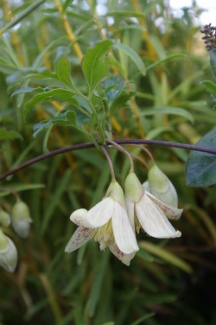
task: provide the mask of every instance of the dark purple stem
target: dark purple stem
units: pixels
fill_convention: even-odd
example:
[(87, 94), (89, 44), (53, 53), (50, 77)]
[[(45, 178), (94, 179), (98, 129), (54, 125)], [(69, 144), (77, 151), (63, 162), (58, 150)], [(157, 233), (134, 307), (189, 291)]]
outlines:
[[(0, 180), (2, 180), (11, 175), (35, 163), (57, 155), (60, 154), (72, 151), (84, 149), (91, 148), (95, 147), (94, 143), (89, 142), (91, 143), (87, 143), (75, 145), (51, 151), (51, 152), (38, 156), (18, 166), (1, 175), (0, 176)], [(162, 146), (179, 148), (184, 149), (198, 151), (216, 155), (216, 149), (212, 149), (193, 145), (171, 142), (156, 140), (145, 140), (135, 139), (132, 139), (128, 140), (115, 140), (116, 143), (120, 145), (124, 145), (129, 144), (131, 145), (136, 144), (137, 145), (144, 144)], [(108, 146), (111, 144), (107, 143), (105, 144)]]

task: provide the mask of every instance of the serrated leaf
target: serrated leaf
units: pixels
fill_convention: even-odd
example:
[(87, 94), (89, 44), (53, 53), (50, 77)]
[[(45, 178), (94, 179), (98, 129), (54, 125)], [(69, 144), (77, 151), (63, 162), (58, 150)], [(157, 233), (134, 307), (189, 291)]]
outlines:
[(104, 55), (111, 49), (113, 43), (109, 40), (105, 40), (96, 44), (94, 48), (88, 49), (82, 61), (82, 69), (89, 87), (90, 94), (93, 91), (100, 81), (101, 80), (105, 77), (109, 70), (109, 58)]
[(41, 122), (34, 125), (33, 130), (34, 131), (33, 135), (35, 138), (37, 134), (45, 129), (48, 129), (51, 125), (55, 125), (64, 126), (73, 127), (77, 129), (82, 132), (86, 133), (86, 131), (83, 127), (80, 121), (78, 120), (76, 112), (72, 111), (68, 111), (61, 113), (59, 116), (51, 118), (50, 120), (42, 121)]
[(135, 95), (135, 92), (126, 93), (124, 90), (112, 103), (110, 107), (110, 113), (113, 114), (117, 109), (122, 107), (129, 99)]
[(17, 138), (22, 139), (22, 136), (17, 132), (13, 130), (9, 130), (11, 131), (4, 129), (6, 128), (0, 128), (0, 140), (6, 140), (15, 139)]
[[(211, 154), (197, 151), (191, 151), (189, 155), (187, 160), (185, 169), (186, 177), (186, 182), (187, 186), (196, 187), (206, 186), (210, 186), (216, 183), (216, 155)], [(199, 140), (195, 145), (211, 149), (216, 149), (216, 129), (214, 129)]]
[(72, 82), (70, 74), (70, 65), (68, 60), (66, 56), (61, 56), (57, 61), (55, 65), (55, 67), (56, 73), (59, 79), (60, 80), (67, 85), (73, 89), (74, 88)]
[(211, 50), (210, 53), (210, 63), (213, 74), (216, 79), (216, 50)]
[(137, 67), (144, 76), (146, 75), (146, 71), (145, 66), (143, 62), (139, 56), (133, 49), (129, 47), (124, 44), (119, 43), (115, 43), (113, 46), (123, 52), (129, 56), (136, 65)]
[(74, 93), (68, 90), (62, 89), (55, 89), (53, 90), (47, 91), (42, 93), (36, 94), (31, 100), (27, 102), (23, 113), (24, 119), (25, 120), (29, 112), (33, 106), (34, 105), (39, 102), (43, 101), (47, 101), (55, 99), (55, 100), (64, 101), (68, 101), (72, 104), (77, 105), (77, 103), (76, 99), (73, 98)]

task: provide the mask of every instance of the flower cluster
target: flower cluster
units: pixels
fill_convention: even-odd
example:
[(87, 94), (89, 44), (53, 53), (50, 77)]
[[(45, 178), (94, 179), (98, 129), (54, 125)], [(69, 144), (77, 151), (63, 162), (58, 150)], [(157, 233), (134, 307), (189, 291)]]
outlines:
[[(29, 210), (27, 205), (22, 201), (19, 198), (12, 208), (11, 213), (11, 217), (7, 212), (0, 208), (0, 224), (3, 227), (7, 227), (11, 224), (18, 235), (23, 238), (27, 237), (29, 232), (31, 220)], [(5, 235), (3, 231), (0, 226), (0, 264), (6, 271), (11, 272), (15, 270), (17, 263), (18, 256), (16, 247), (13, 242), (9, 237)]]
[(206, 44), (206, 49), (209, 51), (214, 49), (215, 51), (216, 47), (216, 27), (211, 26), (211, 24), (207, 24), (209, 25), (205, 25), (204, 28), (200, 31), (205, 35), (201, 38), (203, 39), (205, 44)]
[(92, 238), (99, 242), (100, 250), (104, 250), (107, 246), (115, 256), (126, 265), (129, 265), (131, 260), (139, 249), (136, 239), (135, 232), (139, 233), (140, 229), (150, 236), (157, 238), (171, 238), (180, 237), (181, 233), (172, 226), (168, 219), (177, 219), (181, 216), (182, 210), (177, 208), (177, 195), (174, 186), (166, 176), (157, 166), (153, 166), (149, 171), (148, 176), (148, 181), (142, 185), (133, 171), (128, 174), (125, 181), (125, 193), (116, 180), (112, 181), (106, 193), (105, 197), (101, 201), (88, 211), (84, 209), (78, 209), (71, 214), (70, 220), (79, 226), (69, 241), (65, 249), (66, 252), (72, 252), (79, 248)]

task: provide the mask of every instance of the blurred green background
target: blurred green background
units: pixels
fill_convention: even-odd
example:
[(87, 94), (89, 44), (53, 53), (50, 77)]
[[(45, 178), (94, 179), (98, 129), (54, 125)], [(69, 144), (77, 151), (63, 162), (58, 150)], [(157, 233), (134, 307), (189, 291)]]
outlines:
[[(81, 207), (88, 209), (102, 199), (110, 180), (110, 172), (105, 158), (100, 150), (88, 149), (56, 156), (33, 165), (1, 182), (1, 206), (9, 213), (15, 201), (13, 195), (5, 195), (4, 187), (18, 190), (23, 201), (28, 204), (33, 222), (28, 239), (20, 239), (11, 228), (3, 228), (4, 232), (12, 238), (18, 250), (19, 260), (16, 272), (11, 274), (0, 268), (0, 325), (40, 324), (75, 325), (131, 325), (142, 324), (153, 325), (168, 324), (212, 325), (216, 324), (215, 278), (216, 274), (215, 248), (216, 240), (216, 217), (215, 186), (207, 188), (190, 188), (185, 185), (184, 167), (188, 154), (187, 150), (152, 146), (150, 149), (158, 165), (172, 181), (179, 195), (179, 207), (184, 209), (181, 219), (173, 225), (182, 232), (182, 237), (174, 240), (157, 240), (140, 233), (138, 237), (140, 250), (128, 268), (107, 251), (101, 253), (97, 243), (91, 241), (76, 252), (69, 254), (64, 253), (64, 249), (76, 227), (68, 220), (72, 211)], [(194, 144), (205, 134), (216, 127), (212, 99), (200, 82), (206, 79), (213, 80), (208, 55), (201, 40), (200, 27), (193, 17), (199, 17), (201, 11), (194, 0), (192, 8), (184, 8), (182, 17), (175, 17), (166, 1), (130, 0), (123, 1), (107, 0), (84, 0), (16, 1), (2, 0), (0, 11), (0, 127), (17, 131), (13, 139), (1, 139), (0, 156), (2, 173), (46, 151), (89, 141), (81, 133), (70, 127), (53, 126), (33, 137), (33, 125), (54, 116), (63, 109), (71, 106), (67, 102), (49, 101), (35, 105), (25, 123), (22, 116), (26, 101), (30, 98), (30, 93), (11, 97), (13, 91), (25, 86), (37, 87), (37, 80), (23, 81), (12, 89), (8, 81), (8, 76), (31, 67), (46, 67), (53, 72), (56, 59), (64, 53), (71, 64), (71, 75), (76, 86), (83, 92), (87, 91), (80, 60), (88, 48), (101, 40), (108, 39), (117, 40), (135, 50), (146, 65), (146, 76), (142, 76), (136, 66), (128, 56), (112, 53), (120, 65), (110, 67), (110, 76), (119, 75), (122, 67), (125, 72), (124, 78), (133, 82), (137, 92), (134, 98), (117, 111), (112, 121), (113, 129), (113, 139), (130, 139), (138, 138), (163, 140)], [(109, 149), (119, 183), (123, 185), (129, 169), (128, 159), (114, 149)], [(138, 159), (135, 163), (135, 171), (143, 183), (146, 179), (147, 171)], [(148, 160), (144, 154), (131, 147), (126, 147), (132, 152)]]

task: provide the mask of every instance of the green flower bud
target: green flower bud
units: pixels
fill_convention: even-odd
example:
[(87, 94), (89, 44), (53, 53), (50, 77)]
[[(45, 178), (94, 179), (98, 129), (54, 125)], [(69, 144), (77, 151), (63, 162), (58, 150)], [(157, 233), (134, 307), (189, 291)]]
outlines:
[(11, 212), (12, 218), (12, 224), (15, 231), (20, 237), (25, 238), (28, 236), (29, 230), (30, 228), (30, 224), (32, 221), (31, 217), (30, 219), (30, 214), (28, 206), (23, 202), (21, 201), (17, 201), (13, 207)]
[(0, 229), (0, 264), (5, 270), (9, 272), (13, 272), (15, 270), (17, 263), (17, 250), (14, 244), (10, 238), (4, 235), (4, 234)]
[(167, 205), (173, 207), (177, 207), (178, 205), (178, 199), (176, 191), (173, 185), (166, 175), (155, 165), (151, 167), (148, 173), (148, 181), (143, 184), (144, 188), (157, 198), (157, 199), (161, 201)]
[(10, 215), (6, 212), (4, 210), (0, 209), (0, 224), (1, 224), (5, 227), (9, 226), (10, 222), (11, 222)]

